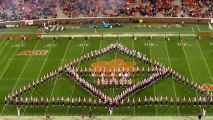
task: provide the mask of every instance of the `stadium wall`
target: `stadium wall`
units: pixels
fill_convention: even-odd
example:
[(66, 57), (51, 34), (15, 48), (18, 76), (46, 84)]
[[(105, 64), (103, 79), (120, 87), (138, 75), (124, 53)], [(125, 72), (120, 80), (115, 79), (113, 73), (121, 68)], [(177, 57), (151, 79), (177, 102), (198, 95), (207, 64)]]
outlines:
[[(190, 23), (206, 23), (211, 22), (211, 19), (209, 18), (182, 18), (178, 17), (174, 18), (175, 17), (159, 18), (141, 17), (136, 18), (134, 17), (94, 17), (90, 18), (69, 18), (71, 19), (65, 18), (49, 19), (45, 19), (33, 20), (33, 24), (36, 25), (40, 25), (45, 22), (51, 21), (52, 22), (58, 22), (62, 24), (67, 24), (80, 22), (82, 23), (86, 23), (90, 20), (94, 20), (94, 21), (102, 23), (104, 21), (112, 22), (125, 23), (134, 23), (132, 22), (138, 23), (139, 20), (143, 20), (143, 22), (148, 23), (175, 23), (179, 22)], [(17, 25), (21, 27), (21, 26), (25, 26), (27, 25), (26, 22), (28, 20), (22, 20), (20, 21), (16, 21), (0, 22), (0, 27), (5, 27), (7, 25)]]

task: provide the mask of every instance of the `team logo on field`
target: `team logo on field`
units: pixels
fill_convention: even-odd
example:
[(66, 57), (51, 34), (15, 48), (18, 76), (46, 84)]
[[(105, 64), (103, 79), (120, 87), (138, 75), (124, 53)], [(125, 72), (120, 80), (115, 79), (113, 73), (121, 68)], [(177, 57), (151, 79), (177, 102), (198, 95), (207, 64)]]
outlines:
[(213, 91), (213, 84), (206, 83), (202, 86), (203, 88), (203, 89), (211, 91)]
[(17, 54), (18, 55), (32, 56), (40, 56), (47, 55), (45, 54), (49, 51), (47, 50), (27, 50), (23, 51)]
[[(106, 73), (110, 73), (110, 71), (114, 71), (117, 75), (118, 73), (118, 69), (122, 70), (123, 68), (126, 71), (132, 71), (133, 68), (135, 64), (134, 62), (125, 62), (121, 59), (115, 59), (117, 60), (108, 61), (110, 62), (104, 61), (99, 61), (91, 64), (92, 68), (92, 72), (103, 72), (105, 71)], [(136, 68), (135, 69), (136, 71)]]

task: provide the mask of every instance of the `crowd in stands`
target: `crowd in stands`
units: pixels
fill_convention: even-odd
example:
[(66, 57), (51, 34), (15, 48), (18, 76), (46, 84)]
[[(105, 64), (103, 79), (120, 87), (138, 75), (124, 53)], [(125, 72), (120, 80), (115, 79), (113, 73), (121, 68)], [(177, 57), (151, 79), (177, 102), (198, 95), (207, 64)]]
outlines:
[(114, 17), (118, 16), (131, 17), (129, 16), (138, 17), (156, 17), (154, 16), (161, 17), (192, 17), (213, 18), (213, 1), (211, 0), (153, 0), (2, 0), (2, 3), (0, 5), (0, 21), (8, 21), (28, 19), (51, 18), (56, 18), (59, 10), (68, 17), (72, 18), (77, 17)]
[(14, 0), (2, 0), (2, 3), (0, 7), (0, 20), (3, 21), (7, 21), (24, 20), (28, 20), (35, 19), (52, 17), (53, 18), (57, 17), (57, 12), (56, 8), (58, 3), (57, 0), (19, 0), (18, 2)]
[(203, 17), (201, 18), (211, 17), (212, 19), (213, 15), (213, 1), (211, 0), (198, 0), (200, 1), (194, 0), (182, 0), (181, 14), (185, 14), (191, 17)]

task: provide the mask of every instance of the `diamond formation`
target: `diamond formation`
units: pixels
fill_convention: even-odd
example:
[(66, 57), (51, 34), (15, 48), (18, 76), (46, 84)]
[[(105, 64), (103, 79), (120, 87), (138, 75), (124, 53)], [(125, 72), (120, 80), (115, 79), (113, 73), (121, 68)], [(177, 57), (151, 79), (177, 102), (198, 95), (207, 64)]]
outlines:
[[(36, 88), (53, 80), (57, 77), (63, 73), (63, 69), (65, 71), (67, 75), (74, 79), (74, 81), (84, 89), (91, 93), (92, 95), (97, 97), (100, 101), (111, 107), (113, 107), (117, 106), (122, 103), (124, 99), (128, 98), (129, 96), (146, 88), (163, 78), (170, 76), (183, 83), (184, 84), (189, 85), (194, 88), (198, 92), (205, 95), (206, 97), (210, 97), (213, 95), (208, 92), (202, 88), (192, 81), (191, 82), (183, 76), (180, 74), (176, 72), (171, 68), (163, 65), (156, 61), (153, 63), (151, 59), (149, 59), (146, 55), (141, 53), (141, 52), (134, 50), (130, 50), (126, 47), (121, 44), (115, 43), (117, 44), (111, 44), (106, 47), (99, 50), (91, 51), (91, 52), (84, 55), (67, 64), (65, 64), (64, 68), (59, 66), (58, 70), (55, 70), (45, 75), (39, 80), (36, 81), (31, 84), (29, 83), (28, 87), (24, 86), (19, 89), (19, 91), (17, 90), (9, 94), (5, 98), (5, 104), (13, 104), (15, 101), (16, 105), (18, 105), (24, 101), (20, 96), (24, 94), (26, 94)], [(118, 95), (113, 98), (110, 97), (104, 94), (102, 91), (91, 84), (79, 75), (77, 71), (75, 66), (80, 64), (81, 62), (96, 58), (100, 56), (110, 52), (111, 51), (115, 51), (120, 52), (124, 54), (144, 62), (144, 63), (154, 67), (156, 68), (149, 77), (135, 83), (127, 88)], [(38, 101), (43, 101), (43, 97), (39, 100), (31, 97), (29, 101), (30, 101), (32, 106), (34, 100), (38, 105)], [(49, 101), (48, 97), (46, 101), (46, 102), (48, 106)], [(62, 97), (62, 103), (64, 103), (64, 99)], [(44, 104), (43, 102), (41, 103)]]

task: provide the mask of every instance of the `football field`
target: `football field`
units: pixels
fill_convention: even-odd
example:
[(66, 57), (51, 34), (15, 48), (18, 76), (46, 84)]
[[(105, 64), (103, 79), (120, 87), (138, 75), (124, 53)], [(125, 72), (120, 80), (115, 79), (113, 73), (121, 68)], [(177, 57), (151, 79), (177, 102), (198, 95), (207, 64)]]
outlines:
[[(94, 50), (98, 50), (114, 43), (119, 43), (131, 50), (136, 50), (145, 54), (154, 61), (154, 60), (158, 61), (164, 65), (170, 67), (190, 80), (192, 80), (201, 86), (205, 84), (210, 84), (209, 91), (213, 91), (213, 61), (213, 41), (212, 37), (204, 37), (200, 40), (196, 40), (194, 36), (185, 36), (183, 40), (178, 39), (177, 34), (193, 34), (197, 32), (209, 32), (206, 25), (197, 26), (197, 25), (190, 24), (183, 29), (176, 30), (175, 28), (167, 29), (162, 30), (158, 28), (152, 29), (143, 29), (144, 34), (153, 34), (153, 39), (149, 41), (145, 36), (138, 36), (136, 40), (133, 40), (131, 36), (122, 37), (127, 33), (138, 33), (138, 29), (125, 28), (111, 29), (101, 29), (97, 32), (104, 34), (121, 34), (119, 38), (113, 37), (105, 37), (102, 41), (101, 37), (91, 37), (87, 40), (83, 37), (75, 37), (72, 41), (65, 37), (59, 37), (58, 40), (54, 40), (50, 37), (46, 37), (42, 40), (34, 39), (33, 38), (23, 41), (17, 38), (12, 41), (9, 41), (5, 39), (0, 40), (0, 114), (1, 116), (16, 115), (16, 106), (4, 105), (4, 97), (23, 86), (39, 79), (51, 71), (57, 70), (59, 66), (63, 66), (70, 61)], [(54, 97), (75, 98), (97, 99), (81, 87), (72, 79), (64, 73), (52, 81), (37, 88), (22, 97), (39, 97), (50, 98)], [(130, 100), (135, 99), (136, 101), (140, 98), (143, 100), (146, 95), (147, 98), (152, 97), (159, 97), (161, 96), (170, 98), (173, 97), (174, 102), (178, 96), (181, 101), (184, 97), (193, 99), (195, 97), (204, 96), (190, 87), (170, 77), (167, 77), (162, 79), (150, 86), (130, 96)], [(202, 113), (202, 106), (175, 106), (156, 105), (140, 106), (140, 107), (136, 105), (128, 107), (126, 106), (113, 109), (113, 115), (120, 116), (195, 116)], [(108, 115), (108, 108), (96, 106), (98, 107), (80, 106), (70, 107), (66, 106), (51, 106), (47, 107), (25, 106), (21, 106), (21, 115), (25, 116), (36, 115), (43, 115), (47, 114), (59, 116), (70, 116), (79, 115), (83, 112), (88, 115), (90, 108), (93, 114), (93, 115), (102, 116)], [(112, 51), (112, 52), (79, 64), (77, 68), (87, 68), (92, 67), (92, 64), (102, 61), (110, 62), (111, 61), (121, 59), (122, 63), (133, 62), (135, 66), (143, 67), (147, 68), (147, 65), (134, 58), (132, 58), (116, 51)], [(79, 30), (66, 30), (62, 33), (59, 32), (47, 33), (47, 35), (58, 35), (62, 34), (66, 35), (75, 34), (94, 34), (94, 30), (83, 28)], [(100, 89), (109, 96), (114, 97), (122, 92), (126, 88), (114, 87), (110, 88)], [(134, 83), (140, 81), (147, 77), (147, 75), (135, 75), (131, 77)], [(213, 107), (207, 104), (207, 116), (213, 116)], [(161, 35), (168, 34), (175, 34), (174, 36), (170, 35), (170, 41), (165, 41)], [(23, 33), (29, 32), (36, 33), (36, 28), (32, 27), (32, 31), (29, 29), (19, 31)], [(90, 82), (95, 85), (95, 80), (90, 76), (83, 76)], [(8, 34), (12, 30), (4, 30), (5, 34)], [(15, 34), (20, 34), (17, 30)]]

